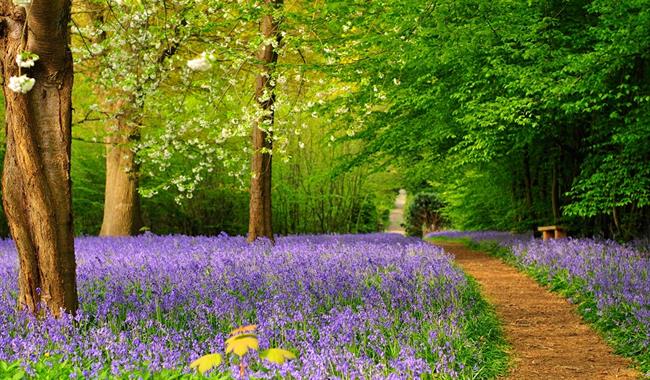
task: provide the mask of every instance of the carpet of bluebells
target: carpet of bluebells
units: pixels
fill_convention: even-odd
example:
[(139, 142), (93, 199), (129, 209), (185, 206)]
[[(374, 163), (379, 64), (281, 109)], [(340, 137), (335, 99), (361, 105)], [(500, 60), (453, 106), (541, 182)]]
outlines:
[[(499, 344), (490, 348), (490, 342), (499, 341), (497, 324), (475, 287), (440, 249), (416, 239), (387, 234), (350, 236), (309, 236), (280, 238), (274, 246), (265, 241), (249, 245), (241, 237), (161, 237), (150, 235), (132, 238), (80, 238), (76, 242), (81, 309), (75, 317), (38, 319), (16, 311), (17, 257), (11, 241), (0, 241), (0, 372), (10, 364), (34, 375), (52, 365), (71, 378), (130, 377), (160, 373), (190, 376), (189, 362), (207, 353), (222, 353), (227, 333), (235, 327), (252, 323), (258, 325), (260, 348), (281, 347), (298, 354), (298, 359), (279, 365), (263, 363), (254, 356), (247, 358), (250, 370), (245, 377), (316, 379), (398, 379), (427, 377), (444, 378), (483, 378), (493, 376), (490, 360), (506, 361)], [(228, 362), (217, 371), (226, 372), (231, 367), (237, 378), (236, 363)]]
[[(429, 234), (428, 238), (468, 238), (475, 242), (497, 241), (498, 245), (507, 249), (505, 258), (522, 267), (540, 281), (563, 293), (578, 305), (584, 317), (606, 333), (619, 352), (637, 358), (643, 371), (650, 377), (650, 252), (646, 241), (639, 241), (623, 244), (611, 241), (590, 239), (553, 239), (545, 241), (534, 239), (529, 235), (513, 235), (506, 232), (472, 232), (464, 233), (452, 231)], [(489, 245), (483, 243), (483, 247), (489, 249)]]

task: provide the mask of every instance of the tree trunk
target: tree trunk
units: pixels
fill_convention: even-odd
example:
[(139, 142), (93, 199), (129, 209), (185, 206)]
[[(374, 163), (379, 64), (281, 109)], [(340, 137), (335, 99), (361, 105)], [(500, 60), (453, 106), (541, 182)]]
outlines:
[[(73, 235), (70, 168), (71, 146), (71, 98), (73, 82), (73, 63), (69, 45), (70, 0), (34, 0), (27, 17), (24, 8), (13, 6), (11, 1), (0, 1), (2, 64), (4, 83), (3, 89), (6, 103), (6, 151), (2, 181), (4, 207), (11, 233), (17, 247), (20, 265), (18, 307), (34, 313), (42, 312), (44, 305), (54, 316), (60, 316), (62, 311), (76, 312), (78, 305)], [(38, 54), (40, 59), (33, 68), (23, 71), (36, 81), (32, 90), (25, 94), (14, 92), (8, 88), (9, 78), (19, 74), (15, 56), (23, 50)], [(23, 40), (23, 30), (28, 30)], [(29, 27), (24, 29), (26, 19)]]
[(524, 175), (523, 177), (525, 190), (524, 194), (525, 204), (528, 210), (529, 215), (528, 216), (530, 219), (532, 216), (533, 196), (532, 191), (532, 182), (530, 166), (530, 161), (529, 152), (527, 148), (525, 148), (523, 154), (523, 165)]
[(557, 163), (554, 163), (552, 171), (551, 197), (551, 201), (553, 214), (554, 223), (558, 223), (561, 217), (560, 201), (560, 197), (558, 165)]
[[(126, 100), (118, 101), (111, 107), (115, 116), (115, 129), (109, 128), (109, 135), (106, 139), (106, 171), (103, 218), (100, 236), (132, 236), (138, 233), (143, 225), (141, 213), (139, 190), (139, 167), (136, 161), (136, 155), (132, 149), (133, 143), (139, 141), (140, 135), (138, 127), (131, 124), (130, 116), (142, 113), (141, 109), (131, 109), (136, 102), (132, 95)], [(94, 24), (101, 26), (105, 21), (106, 6), (98, 4), (87, 4), (90, 10)], [(103, 31), (94, 39), (94, 43), (100, 43), (107, 38), (107, 32)], [(100, 97), (108, 98), (109, 94), (103, 93)], [(101, 92), (98, 88), (96, 91)]]
[[(274, 122), (274, 113), (275, 87), (272, 77), (274, 66), (278, 59), (276, 48), (271, 44), (263, 45), (258, 55), (260, 75), (256, 77), (255, 97), (264, 114), (253, 128), (252, 138), (254, 151), (252, 161), (252, 174), (250, 194), (249, 223), (248, 241), (252, 242), (261, 237), (265, 237), (273, 241), (272, 216), (272, 133), (268, 131)], [(266, 15), (261, 19), (260, 30), (265, 38), (274, 38), (279, 45), (281, 36), (278, 32), (278, 22), (270, 15)], [(277, 7), (282, 4), (282, 0), (266, 0), (267, 4)]]
[(143, 225), (141, 215), (139, 189), (139, 169), (136, 159), (136, 155), (132, 148), (132, 144), (140, 139), (138, 126), (129, 125), (129, 113), (120, 113), (117, 118), (117, 131), (107, 138), (106, 181), (103, 221), (100, 236), (129, 236), (137, 234)]

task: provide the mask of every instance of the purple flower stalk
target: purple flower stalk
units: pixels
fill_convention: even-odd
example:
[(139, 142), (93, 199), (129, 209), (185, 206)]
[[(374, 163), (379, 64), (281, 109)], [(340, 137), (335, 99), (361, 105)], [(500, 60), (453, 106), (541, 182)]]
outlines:
[[(358, 378), (387, 379), (419, 378), (421, 374), (434, 372), (446, 378), (457, 378), (468, 368), (457, 358), (457, 350), (465, 344), (462, 323), (465, 313), (460, 298), (468, 285), (463, 274), (440, 249), (416, 239), (387, 234), (281, 237), (274, 246), (262, 241), (249, 246), (242, 237), (190, 237), (178, 236), (158, 237), (151, 234), (132, 238), (80, 238), (76, 242), (81, 309), (76, 317), (39, 320), (25, 313), (16, 312), (17, 258), (11, 241), (0, 242), (0, 361), (19, 361), (28, 369), (47, 354), (67, 361), (77, 375), (92, 378), (105, 371), (116, 376), (135, 371), (157, 372), (166, 369), (188, 372), (189, 362), (207, 353), (223, 353), (224, 339), (232, 328), (247, 324), (257, 324), (261, 348), (283, 347), (298, 354), (298, 359), (282, 365), (262, 364), (255, 356), (249, 359), (251, 374), (258, 378), (272, 378), (277, 375), (308, 379)], [(224, 364), (221, 371), (233, 366), (233, 362)]]

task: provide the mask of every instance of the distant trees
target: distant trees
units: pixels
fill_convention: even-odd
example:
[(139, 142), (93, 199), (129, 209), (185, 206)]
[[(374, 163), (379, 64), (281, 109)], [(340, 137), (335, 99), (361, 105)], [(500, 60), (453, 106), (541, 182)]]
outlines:
[(391, 16), (399, 3), (385, 2), (383, 13), (374, 20), (375, 29), (384, 31), (384, 37), (363, 37), (358, 41), (375, 54), (356, 65), (350, 64), (340, 76), (352, 82), (359, 71), (364, 73), (364, 79), (346, 99), (349, 106), (366, 103), (370, 112), (356, 137), (366, 142), (366, 150), (360, 155), (380, 163), (392, 157), (404, 170), (412, 192), (431, 187), (447, 202), (446, 212), (457, 225), (466, 228), (524, 229), (547, 223), (569, 223), (575, 232), (625, 238), (650, 234), (650, 167), (647, 163), (650, 156), (649, 138), (650, 100), (650, 15), (644, 11), (648, 1), (627, 0), (615, 3), (599, 0), (562, 2), (552, 1), (519, 2), (497, 1), (464, 2), (448, 1), (400, 7), (401, 17)]
[(70, 159), (73, 70), (72, 56), (68, 45), (70, 37), (68, 25), (70, 18), (71, 4), (69, 0), (46, 0), (23, 1), (19, 7), (10, 1), (0, 1), (1, 38), (0, 45), (4, 84), (3, 88), (6, 107), (7, 136), (2, 182), (4, 207), (11, 233), (17, 247), (20, 261), (18, 307), (36, 313), (44, 306), (55, 316), (59, 316), (62, 310), (75, 313), (78, 305), (71, 205)]

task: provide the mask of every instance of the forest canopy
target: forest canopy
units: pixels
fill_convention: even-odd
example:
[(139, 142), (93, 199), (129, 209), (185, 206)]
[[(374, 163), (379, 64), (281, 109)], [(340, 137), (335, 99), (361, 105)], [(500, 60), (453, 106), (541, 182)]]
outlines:
[[(648, 0), (599, 1), (475, 1), (267, 2), (163, 0), (75, 1), (72, 10), (72, 51), (74, 59), (72, 171), (75, 233), (89, 236), (117, 228), (133, 233), (149, 230), (163, 234), (246, 234), (249, 218), (250, 158), (256, 152), (272, 154), (272, 222), (276, 233), (355, 232), (382, 230), (395, 193), (403, 185), (410, 193), (435, 192), (443, 204), (442, 212), (450, 227), (465, 229), (529, 230), (544, 224), (566, 224), (574, 233), (627, 239), (648, 237), (650, 222), (650, 17)], [(250, 135), (256, 125), (272, 144), (260, 150), (252, 146)], [(277, 58), (264, 63), (257, 52), (266, 45)], [(261, 28), (265, 16), (272, 24), (266, 36)], [(0, 235), (8, 235), (5, 220), (1, 220)]]

